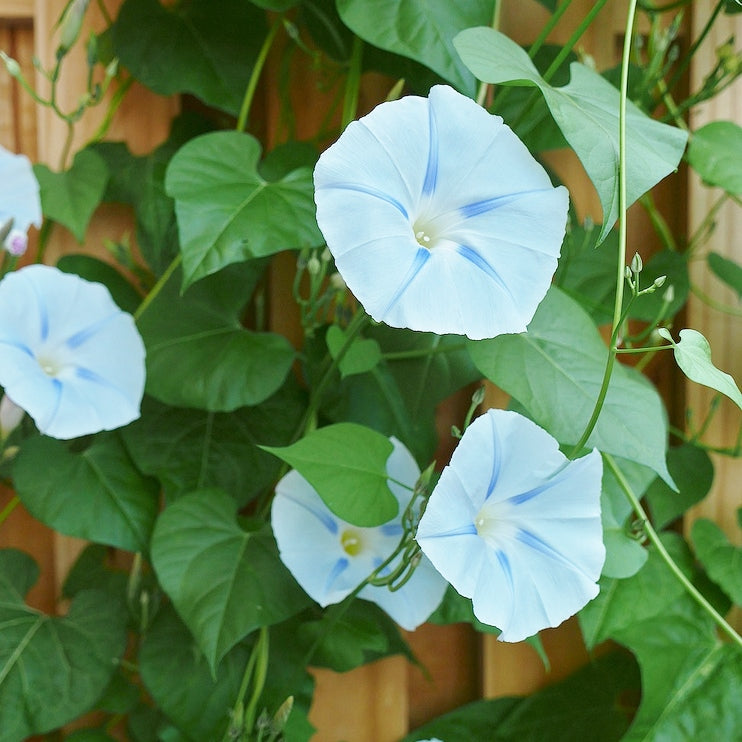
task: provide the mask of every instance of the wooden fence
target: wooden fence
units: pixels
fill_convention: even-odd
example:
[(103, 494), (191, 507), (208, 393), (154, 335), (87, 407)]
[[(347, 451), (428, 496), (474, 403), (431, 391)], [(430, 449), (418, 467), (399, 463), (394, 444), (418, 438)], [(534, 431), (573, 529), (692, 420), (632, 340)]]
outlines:
[[(553, 667), (548, 675), (528, 644), (506, 645), (475, 634), (467, 626), (423, 627), (409, 637), (414, 651), (427, 669), (427, 675), (400, 658), (390, 658), (340, 676), (328, 671), (317, 671), (317, 697), (310, 718), (319, 730), (315, 742), (391, 742), (427, 719), (476, 698), (528, 693), (567, 675), (588, 659), (574, 620), (542, 634)], [(47, 109), (38, 109), (10, 76), (0, 71), (0, 144), (57, 168), (67, 130)], [(80, 549), (80, 542), (52, 533), (18, 508), (0, 530), (0, 547), (14, 546), (32, 553), (41, 566), (41, 578), (29, 597), (32, 605), (53, 612), (61, 581)], [(0, 0), (0, 48), (19, 61), (25, 73), (33, 79), (32, 54), (48, 65), (54, 55), (53, 26), (67, 0)], [(126, 141), (134, 153), (147, 152), (162, 141), (179, 106), (178, 100), (158, 97), (135, 85), (117, 113), (107, 138)], [(742, 345), (739, 341), (740, 319), (712, 310), (701, 301), (691, 299), (686, 323), (708, 336), (718, 365), (742, 380)], [(680, 233), (697, 227), (718, 195), (682, 171), (665, 185), (660, 196), (672, 228)], [(715, 519), (733, 539), (738, 539), (735, 512), (741, 503), (742, 460), (716, 459), (717, 475), (711, 495), (694, 512)], [(599, 69), (616, 63), (623, 36), (626, 2), (612, 0), (580, 42), (580, 48), (594, 58)], [(533, 0), (503, 0), (502, 27), (522, 43), (533, 39), (546, 18), (546, 11)], [(101, 256), (103, 238), (116, 240), (133, 231), (126, 209), (108, 205), (97, 212), (86, 238), (85, 250)], [(600, 210), (592, 190), (574, 157), (560, 152), (549, 161), (569, 185), (579, 212), (599, 217)], [(742, 210), (731, 208), (719, 211), (712, 249), (742, 263)], [(690, 87), (696, 87), (714, 61), (714, 49), (734, 33), (742, 40), (742, 15), (727, 17), (703, 46), (690, 72)], [(692, 127), (720, 118), (742, 121), (742, 87), (739, 83), (693, 114)], [(67, 64), (60, 99), (61, 107), (72, 107), (83, 89), (86, 62), (80, 53)], [(724, 407), (709, 431), (717, 445), (733, 445), (740, 412), (731, 405)], [(699, 266), (691, 275), (698, 288), (725, 304), (736, 304), (736, 298)], [(652, 232), (641, 214), (632, 209), (630, 240), (646, 255), (654, 246)], [(710, 15), (713, 0), (695, 0), (683, 32), (686, 45)], [(668, 399), (682, 399), (683, 386), (668, 364), (659, 364), (653, 374)], [(585, 0), (575, 0), (553, 39), (560, 42), (593, 5)], [(62, 229), (56, 230), (47, 256), (51, 262), (62, 253), (81, 250), (72, 236)], [(313, 86), (310, 80), (303, 88), (297, 119), (320, 112), (319, 102), (305, 93)], [(75, 144), (82, 145), (100, 122), (95, 110), (77, 127)], [(699, 386), (688, 385), (684, 392), (688, 404), (701, 410), (710, 396)], [(266, 91), (262, 109), (267, 125), (277, 113), (277, 103)], [(292, 336), (292, 317), (272, 316), (273, 328)], [(102, 21), (93, 2), (86, 23), (99, 28)], [(273, 276), (276, 292), (285, 285), (280, 264)], [(121, 0), (107, 0), (108, 9), (114, 15)], [(0, 508), (10, 494), (0, 492)], [(682, 420), (680, 406), (672, 412)]]

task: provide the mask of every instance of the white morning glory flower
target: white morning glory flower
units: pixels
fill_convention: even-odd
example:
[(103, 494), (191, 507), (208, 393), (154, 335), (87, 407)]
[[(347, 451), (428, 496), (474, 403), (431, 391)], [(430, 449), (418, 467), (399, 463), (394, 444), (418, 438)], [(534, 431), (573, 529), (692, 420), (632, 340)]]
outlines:
[(132, 317), (119, 309), (104, 286), (45, 265), (32, 265), (8, 274), (0, 282), (0, 383), (9, 398), (31, 416), (42, 433), (60, 439), (67, 439), (119, 427), (137, 419), (145, 381), (144, 346)]
[(23, 155), (15, 155), (0, 146), (0, 227), (12, 219), (13, 228), (4, 241), (4, 248), (14, 255), (21, 255), (25, 250), (25, 237), (30, 225), (40, 226), (42, 218), (38, 184), (29, 159)]
[(500, 628), (503, 641), (520, 641), (547, 627), (557, 626), (598, 594), (597, 582), (605, 559), (600, 513), (602, 461), (598, 450), (569, 463), (553, 437), (525, 417), (511, 411), (489, 410), (468, 427), (431, 495), (417, 531), (417, 542), (433, 564), (461, 595), (472, 598), (474, 614), (482, 622)]
[(414, 330), (463, 334), (475, 340), (524, 331), (546, 292), (556, 267), (567, 220), (568, 194), (563, 185), (554, 189), (545, 171), (507, 125), (468, 98), (445, 86), (434, 86), (428, 98), (410, 96), (380, 105), (369, 114), (348, 126), (336, 143), (320, 156), (314, 174), (317, 221), (342, 277), (369, 314), (377, 321)]
[[(393, 482), (388, 482), (400, 505), (400, 515), (380, 527), (360, 527), (347, 523), (332, 513), (311, 485), (297, 471), (292, 470), (279, 481), (272, 507), (272, 525), (281, 559), (307, 594), (323, 607), (339, 602), (349, 594), (389, 557), (398, 545), (402, 535), (401, 514), (410, 501), (411, 491)], [(368, 585), (359, 593), (359, 597), (376, 603), (404, 629), (413, 630), (427, 619), (440, 603), (447, 585), (424, 556), (410, 579), (399, 589), (393, 592), (385, 586)], [(408, 450), (396, 438), (391, 438), (394, 449), (387, 462), (387, 472), (391, 478), (413, 487), (421, 472)]]

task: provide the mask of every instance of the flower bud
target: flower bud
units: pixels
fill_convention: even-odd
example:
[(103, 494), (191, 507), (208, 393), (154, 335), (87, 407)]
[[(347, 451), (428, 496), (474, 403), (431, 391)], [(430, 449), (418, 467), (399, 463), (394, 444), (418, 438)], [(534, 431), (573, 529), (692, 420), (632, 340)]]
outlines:
[(671, 304), (675, 298), (675, 291), (674, 287), (671, 283), (667, 288), (664, 293), (663, 299), (667, 304)]
[(641, 256), (637, 251), (632, 259), (631, 264), (631, 271), (636, 274), (640, 273), (643, 268), (643, 262)]
[(66, 9), (61, 21), (60, 36), (60, 40), (57, 55), (66, 53), (78, 38), (81, 28), (83, 19), (90, 0), (71, 0)]
[(7, 70), (10, 75), (17, 79), (21, 79), (22, 73), (19, 63), (14, 59), (8, 56), (4, 52), (0, 52), (0, 56), (5, 64)]
[(655, 279), (653, 283), (654, 287), (658, 288), (662, 287), (665, 283), (667, 279), (667, 275), (662, 275)]
[(12, 229), (4, 241), (3, 246), (9, 254), (15, 257), (20, 257), (26, 252), (28, 241), (27, 234), (20, 230)]
[(307, 262), (307, 270), (310, 275), (314, 276), (320, 273), (321, 267), (320, 261), (316, 255), (312, 255)]

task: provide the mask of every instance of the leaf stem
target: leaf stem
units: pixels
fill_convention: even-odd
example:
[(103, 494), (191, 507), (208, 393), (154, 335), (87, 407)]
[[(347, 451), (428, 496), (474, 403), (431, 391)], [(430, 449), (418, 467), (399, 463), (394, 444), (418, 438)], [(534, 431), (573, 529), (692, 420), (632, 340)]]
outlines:
[(272, 25), (262, 45), (252, 70), (240, 110), (235, 129), (240, 132), (245, 132), (250, 110), (261, 74), (263, 69), (270, 49), (272, 45), (278, 30), (282, 23), (282, 17), (278, 16)]
[(603, 457), (643, 525), (644, 532), (665, 563), (682, 585), (691, 598), (708, 614), (725, 634), (742, 649), (742, 638), (723, 617), (713, 607), (690, 581), (678, 566), (666, 549), (659, 536), (650, 522), (648, 515), (642, 506), (638, 498), (611, 455), (603, 453)]
[(166, 283), (175, 271), (180, 265), (182, 261), (182, 255), (180, 252), (173, 260), (154, 286), (147, 295), (134, 313), (133, 318), (137, 321), (160, 292)]
[(2, 511), (0, 511), (0, 526), (3, 524), (20, 503), (20, 499), (16, 494), (12, 498)]
[(357, 113), (362, 65), (363, 45), (363, 41), (359, 36), (354, 36), (348, 75), (345, 88), (345, 94), (343, 104), (341, 126), (341, 130), (345, 129), (351, 121), (355, 119)]
[(629, 62), (632, 44), (634, 20), (636, 11), (637, 0), (630, 0), (628, 10), (622, 59), (619, 107), (619, 169), (618, 173), (619, 239), (616, 278), (616, 290), (610, 346), (602, 383), (592, 414), (579, 440), (572, 450), (570, 458), (576, 456), (587, 442), (599, 418), (607, 393), (617, 354), (617, 337), (624, 318), (623, 302), (626, 256), (627, 229), (626, 160), (626, 116)]

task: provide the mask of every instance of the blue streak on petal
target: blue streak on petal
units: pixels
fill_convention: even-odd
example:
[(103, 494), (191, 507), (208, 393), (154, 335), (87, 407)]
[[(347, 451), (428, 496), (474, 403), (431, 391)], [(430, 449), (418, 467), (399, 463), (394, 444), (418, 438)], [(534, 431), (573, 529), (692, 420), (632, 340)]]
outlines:
[(349, 566), (349, 560), (343, 556), (337, 560), (328, 577), (325, 587), (327, 591), (331, 590), (333, 584), (337, 579)]
[(16, 349), (22, 352), (27, 355), (31, 358), (35, 358), (35, 356), (31, 349), (24, 343), (18, 341), (13, 339), (4, 339), (0, 338), (0, 345), (6, 345)]
[(513, 580), (512, 571), (511, 567), (510, 562), (505, 552), (501, 550), (496, 550), (495, 555), (507, 578), (510, 585), (511, 589), (513, 588)]
[(430, 257), (430, 251), (423, 247), (419, 247), (412, 265), (405, 276), (400, 283), (395, 293), (381, 314), (382, 319), (397, 302), (425, 264)]
[(492, 448), (493, 464), (485, 502), (487, 501), (494, 492), (499, 475), (502, 450), (495, 420), (491, 416), (490, 420), (492, 432)]
[(381, 533), (385, 536), (401, 536), (402, 532), (402, 528), (401, 524), (397, 523), (388, 523), (380, 526)]
[(331, 534), (337, 535), (339, 531), (338, 523), (326, 512), (320, 509), (313, 508), (308, 504), (289, 495), (284, 495), (288, 499), (295, 504), (303, 508), (320, 521)]
[(567, 566), (574, 571), (581, 574), (594, 582), (589, 576), (585, 574), (584, 570), (579, 566), (534, 534), (524, 529), (520, 529), (517, 533), (517, 539), (522, 543), (550, 558), (562, 564)]
[(65, 343), (67, 347), (74, 350), (96, 334), (100, 329), (117, 316), (117, 314), (112, 314), (75, 333), (66, 340)]
[(546, 481), (534, 488), (523, 493), (508, 498), (507, 502), (516, 505), (520, 505), (541, 494), (560, 482), (566, 477), (571, 475), (572, 471), (567, 465), (553, 473)]
[(33, 292), (35, 294), (38, 307), (40, 327), (39, 329), (41, 342), (46, 341), (49, 333), (49, 320), (45, 297), (38, 289), (35, 283), (30, 282), (30, 285)]
[(471, 263), (482, 271), (500, 287), (510, 298), (514, 300), (511, 291), (501, 277), (489, 263), (480, 255), (469, 246), (458, 244), (455, 249), (458, 255)]
[(55, 378), (51, 378), (50, 380), (56, 396), (54, 406), (51, 412), (48, 416), (48, 423), (47, 428), (49, 427), (56, 417), (60, 407), (62, 398), (63, 385), (59, 379)]
[(436, 533), (427, 538), (442, 538), (466, 535), (478, 535), (474, 523), (471, 523), (448, 531)]
[(439, 147), (437, 127), (433, 111), (433, 106), (429, 104), (429, 145), (428, 158), (422, 190), (423, 195), (431, 195), (435, 190), (437, 181), (438, 167), (438, 151)]
[(462, 217), (467, 218), (474, 217), (508, 204), (525, 196), (529, 196), (541, 192), (545, 192), (543, 188), (538, 190), (527, 191), (516, 193), (512, 193), (483, 200), (466, 205), (459, 208), (459, 212)]
[(410, 219), (407, 211), (400, 201), (389, 194), (379, 189), (369, 186), (347, 182), (341, 182), (327, 186), (328, 188), (343, 189), (362, 193), (384, 201), (399, 210), (405, 219)]

